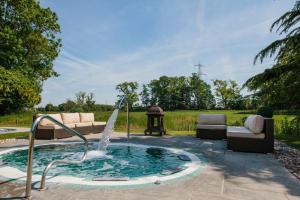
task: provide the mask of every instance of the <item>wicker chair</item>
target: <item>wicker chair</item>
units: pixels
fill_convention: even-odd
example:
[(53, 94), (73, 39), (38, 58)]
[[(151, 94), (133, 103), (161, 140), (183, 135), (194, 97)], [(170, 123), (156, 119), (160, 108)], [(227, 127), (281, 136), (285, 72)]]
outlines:
[(260, 133), (255, 133), (251, 130), (245, 127), (233, 127), (229, 126), (227, 129), (227, 147), (229, 150), (246, 152), (263, 153), (273, 153), (274, 151), (274, 120), (270, 118), (263, 118), (263, 127)]
[(226, 139), (226, 132), (227, 128), (226, 123), (227, 119), (225, 114), (200, 114), (196, 123), (196, 136), (197, 138), (206, 139), (217, 139), (215, 140), (222, 139)]

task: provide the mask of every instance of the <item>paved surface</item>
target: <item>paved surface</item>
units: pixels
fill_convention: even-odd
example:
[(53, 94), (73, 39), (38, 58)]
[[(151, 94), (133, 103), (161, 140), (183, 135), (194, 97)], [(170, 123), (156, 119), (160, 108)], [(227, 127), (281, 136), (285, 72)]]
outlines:
[(29, 132), (30, 130), (30, 128), (22, 127), (0, 127), (0, 129), (11, 129), (10, 131), (6, 132), (7, 131), (3, 132), (0, 130), (0, 134), (5, 134), (16, 133), (25, 132)]
[[(33, 189), (33, 199), (77, 200), (102, 199), (108, 200), (115, 199), (121, 200), (124, 199), (142, 200), (159, 199), (169, 200), (173, 199), (190, 200), (198, 199), (213, 200), (223, 199), (227, 200), (262, 200), (266, 199), (271, 200), (289, 200), (300, 199), (300, 182), (293, 176), (274, 158), (272, 154), (261, 154), (230, 152), (226, 150), (226, 141), (200, 140), (190, 136), (163, 137), (135, 136), (131, 139), (131, 143), (158, 145), (162, 146), (180, 148), (193, 153), (202, 153), (206, 158), (208, 162), (208, 167), (201, 173), (186, 180), (181, 180), (171, 183), (156, 185), (135, 189), (114, 189), (110, 188), (104, 189), (96, 188), (91, 189), (76, 187), (76, 188), (64, 185), (56, 184), (49, 185), (49, 189), (42, 192)], [(18, 199), (24, 195), (24, 185), (16, 184), (13, 182), (0, 182), (0, 199)], [(25, 145), (26, 141), (22, 140), (0, 145), (0, 151), (9, 147)], [(112, 140), (120, 142), (125, 139), (125, 134), (117, 133)], [(89, 139), (92, 140), (99, 137), (99, 135), (88, 135)], [(42, 141), (37, 141), (37, 143), (45, 143)], [(75, 137), (67, 140), (75, 140)]]

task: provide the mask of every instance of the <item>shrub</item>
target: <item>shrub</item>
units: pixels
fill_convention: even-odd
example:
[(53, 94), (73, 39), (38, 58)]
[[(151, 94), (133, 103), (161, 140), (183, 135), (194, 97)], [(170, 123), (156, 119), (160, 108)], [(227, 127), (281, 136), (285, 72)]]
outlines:
[(59, 104), (58, 107), (59, 111), (63, 112), (63, 111), (67, 112), (72, 110), (77, 108), (75, 107), (77, 106), (75, 102), (71, 100), (67, 99), (65, 103)]
[(286, 118), (281, 122), (281, 125), (278, 131), (279, 131), (279, 134), (286, 135), (300, 136), (300, 118), (297, 118), (296, 116), (296, 118), (290, 121)]
[(45, 106), (45, 111), (47, 112), (51, 111), (54, 111), (54, 107), (53, 104), (50, 103)]
[(264, 106), (259, 108), (258, 107), (257, 114), (267, 118), (272, 118), (273, 116), (273, 109), (269, 107)]
[(85, 112), (83, 108), (81, 107), (75, 107), (69, 111), (73, 113), (80, 112)]
[(233, 126), (244, 126), (245, 122), (247, 118), (248, 117), (242, 117), (242, 118), (237, 120), (229, 125)]

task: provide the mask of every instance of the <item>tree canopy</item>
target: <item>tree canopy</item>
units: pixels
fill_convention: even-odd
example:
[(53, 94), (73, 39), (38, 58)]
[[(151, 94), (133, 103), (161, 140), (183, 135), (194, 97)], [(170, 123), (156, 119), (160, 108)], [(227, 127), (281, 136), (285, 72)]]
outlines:
[(214, 107), (215, 104), (214, 97), (212, 94), (210, 85), (205, 82), (199, 78), (198, 74), (192, 74), (191, 78), (183, 76), (175, 77), (162, 76), (157, 79), (151, 80), (149, 84), (142, 85), (142, 90), (140, 94), (141, 98), (142, 106), (146, 107), (150, 105), (154, 105), (156, 104), (160, 106), (165, 110), (188, 109), (206, 109)]
[(58, 36), (60, 28), (56, 14), (48, 8), (42, 8), (38, 1), (32, 0), (1, 0), (0, 5), (0, 65), (7, 69), (20, 69), (25, 75), (32, 76), (40, 81), (43, 81), (52, 76), (56, 76), (58, 75), (53, 68), (53, 61), (58, 55), (61, 44), (61, 40)]
[(31, 107), (39, 103), (41, 99), (39, 93), (40, 93), (39, 88), (35, 81), (29, 79), (25, 76), (18, 70), (7, 70), (3, 67), (0, 66), (0, 113), (5, 114), (12, 111), (17, 111), (27, 107)]
[(268, 57), (275, 57), (275, 63), (273, 67), (264, 71), (264, 72), (254, 76), (247, 81), (244, 86), (248, 87), (252, 91), (254, 91), (254, 96), (259, 97), (264, 104), (278, 108), (300, 108), (300, 31), (299, 23), (300, 19), (300, 0), (297, 0), (293, 8), (277, 19), (272, 25), (270, 31), (275, 31), (280, 35), (284, 35), (283, 38), (275, 41), (259, 52), (254, 59), (254, 64), (258, 61), (263, 62)]
[[(121, 99), (124, 95), (126, 97), (126, 101), (128, 102), (130, 108), (132, 108), (133, 104), (139, 100), (137, 91), (138, 87), (138, 83), (136, 82), (125, 82), (121, 83), (116, 86), (116, 90), (117, 90), (121, 93), (117, 96)], [(123, 103), (125, 103), (124, 101)]]
[(217, 101), (217, 105), (219, 108), (230, 109), (240, 109), (244, 107), (244, 103), (242, 95), (240, 94), (241, 90), (237, 83), (235, 81), (231, 80), (227, 81), (223, 80), (219, 80), (217, 79), (212, 81), (215, 87), (215, 93)]
[[(59, 37), (60, 28), (56, 14), (49, 9), (41, 7), (38, 1), (32, 0), (0, 0), (0, 61), (1, 71), (6, 73), (1, 74), (2, 81), (4, 80), (8, 81), (8, 74), (13, 75), (10, 79), (21, 85), (25, 85), (21, 92), (20, 86), (16, 86), (16, 84), (8, 84), (6, 87), (6, 91), (2, 94), (7, 94), (7, 91), (15, 91), (9, 94), (16, 94), (16, 97), (4, 95), (0, 97), (5, 99), (1, 101), (8, 103), (6, 107), (1, 107), (0, 112), (9, 112), (13, 111), (17, 108), (31, 107), (40, 102), (40, 94), (42, 90), (42, 82), (49, 78), (58, 75), (53, 68), (53, 61), (58, 55), (61, 44), (61, 40)], [(22, 96), (22, 104), (18, 99), (17, 93)], [(25, 95), (23, 90), (30, 91), (28, 95)], [(33, 88), (29, 89), (29, 84), (30, 82)], [(2, 86), (4, 82), (1, 82)]]
[(191, 96), (191, 108), (194, 109), (209, 109), (215, 107), (215, 99), (213, 95), (211, 90), (211, 86), (201, 79), (199, 77), (196, 73), (193, 73), (191, 77), (190, 76), (189, 81)]

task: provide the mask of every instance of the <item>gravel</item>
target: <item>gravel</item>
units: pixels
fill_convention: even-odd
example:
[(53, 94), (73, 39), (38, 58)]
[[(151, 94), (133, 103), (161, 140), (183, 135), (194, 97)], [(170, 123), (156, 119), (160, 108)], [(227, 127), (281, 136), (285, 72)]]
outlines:
[(274, 153), (276, 158), (283, 163), (286, 168), (295, 176), (300, 180), (300, 151), (283, 143), (279, 141), (275, 140), (275, 149)]

